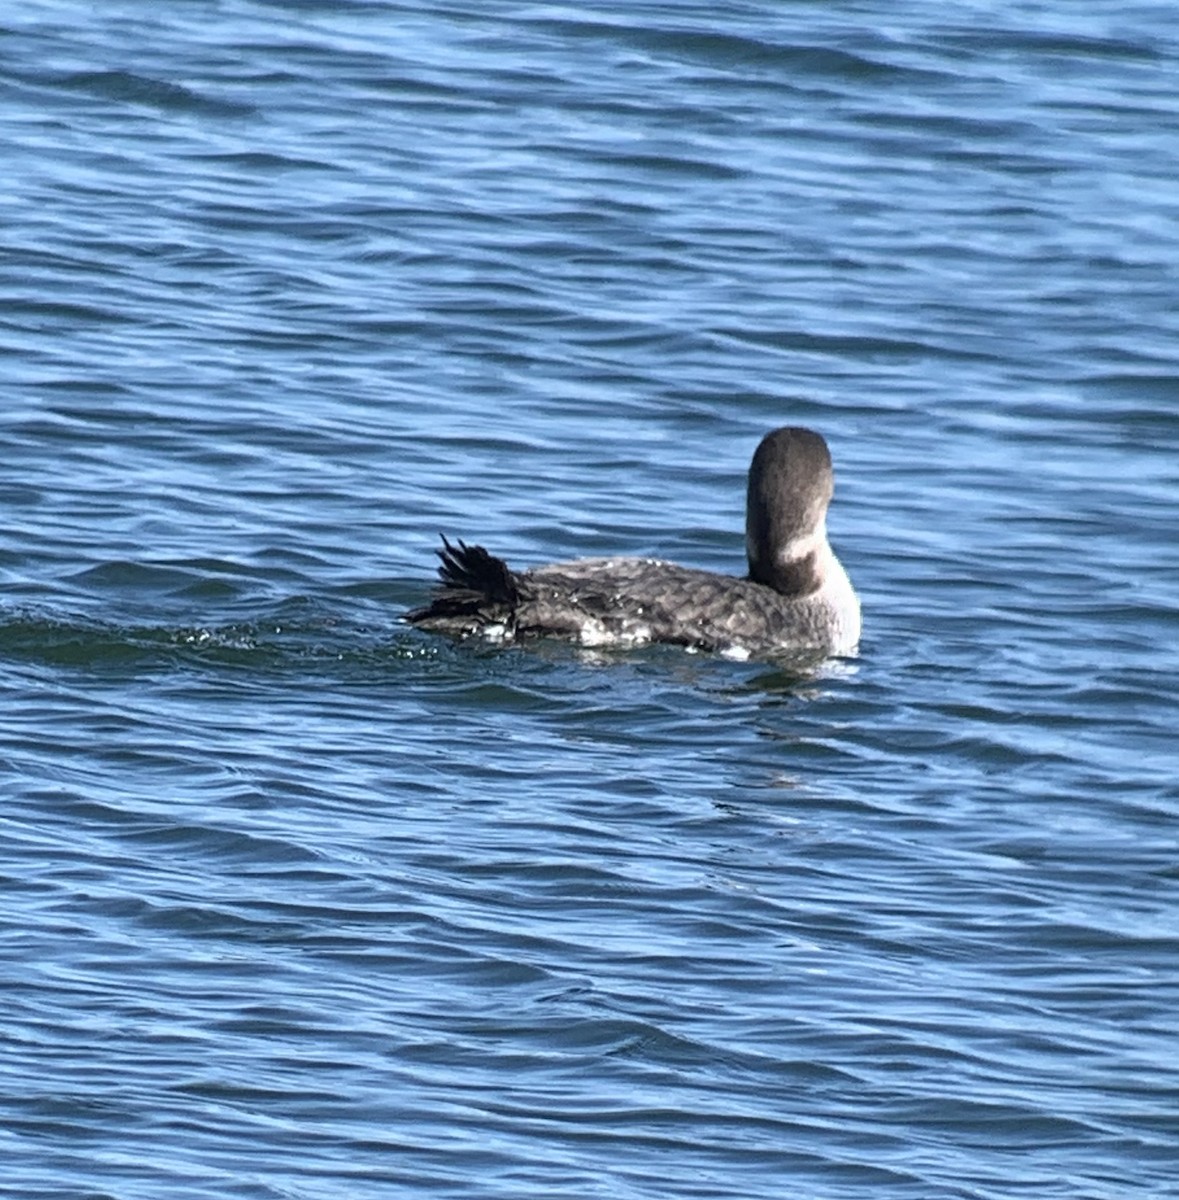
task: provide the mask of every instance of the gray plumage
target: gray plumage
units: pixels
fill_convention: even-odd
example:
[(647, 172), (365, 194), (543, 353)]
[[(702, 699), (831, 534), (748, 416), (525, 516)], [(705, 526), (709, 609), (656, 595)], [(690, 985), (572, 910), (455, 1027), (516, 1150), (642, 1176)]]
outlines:
[(438, 588), (431, 603), (406, 615), (406, 620), (427, 630), (462, 636), (477, 634), (507, 640), (537, 636), (571, 637), (586, 645), (635, 645), (657, 641), (745, 656), (801, 651), (844, 654), (853, 652), (860, 635), (860, 602), (826, 539), (825, 516), (833, 491), (833, 472), (826, 442), (814, 431), (787, 426), (766, 436), (756, 450), (749, 474), (746, 529), (749, 576), (737, 578), (657, 560), (633, 558), (585, 559), (516, 571), (481, 547), (443, 540)]

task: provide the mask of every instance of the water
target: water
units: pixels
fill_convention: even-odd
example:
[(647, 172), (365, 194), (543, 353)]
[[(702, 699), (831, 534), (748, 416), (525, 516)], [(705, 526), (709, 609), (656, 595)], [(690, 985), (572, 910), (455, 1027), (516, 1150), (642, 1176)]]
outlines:
[[(8, 7), (2, 21), (0, 619), (0, 887), (0, 1192), (19, 1197), (783, 1197), (1173, 1197), (1179, 1166), (1175, 545), (1179, 394), (1179, 44), (1171, 5), (643, 4), (551, 5), (49, 0)], [(427, 594), (437, 531), (482, 541), (520, 565), (585, 553), (656, 553), (720, 571), (740, 569), (743, 473), (759, 435), (787, 421), (821, 428), (838, 463), (832, 536), (866, 603), (863, 655), (810, 677), (664, 649), (619, 655), (455, 645), (397, 624)]]

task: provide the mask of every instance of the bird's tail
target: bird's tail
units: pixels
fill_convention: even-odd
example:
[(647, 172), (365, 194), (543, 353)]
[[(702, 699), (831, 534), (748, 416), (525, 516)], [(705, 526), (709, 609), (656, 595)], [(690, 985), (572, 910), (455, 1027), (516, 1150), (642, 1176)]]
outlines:
[(406, 614), (405, 619), (412, 623), (425, 624), (458, 620), (479, 623), (500, 619), (514, 609), (519, 600), (519, 592), (515, 575), (503, 560), (490, 554), (483, 546), (465, 544), (461, 539), (452, 543), (442, 534), (443, 547), (436, 552), (441, 561), (438, 570), (439, 583), (431, 603)]
[(471, 593), (488, 602), (514, 606), (518, 600), (518, 591), (514, 574), (505, 562), (478, 545), (469, 546), (457, 539), (454, 545), (442, 534), (443, 548), (436, 551), (441, 561), (438, 573), (441, 589), (445, 591), (458, 591)]

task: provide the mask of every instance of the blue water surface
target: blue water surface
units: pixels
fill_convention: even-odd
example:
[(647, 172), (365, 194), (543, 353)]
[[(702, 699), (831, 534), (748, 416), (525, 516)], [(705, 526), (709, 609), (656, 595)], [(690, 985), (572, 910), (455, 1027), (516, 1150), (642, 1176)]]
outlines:
[[(0, 1193), (24, 1198), (336, 1200), (419, 1196), (930, 1200), (1171, 1198), (1179, 1175), (1179, 756), (1175, 752), (1179, 490), (1179, 29), (1171, 4), (659, 3), (524, 4), (385, 0), (31, 0), (0, 15), (0, 688)], [(647, 554), (740, 574), (745, 469), (760, 435), (786, 422), (820, 429), (837, 461), (831, 536), (865, 603), (862, 653), (812, 673), (659, 647), (627, 653), (450, 642), (398, 621), (430, 591), (438, 532), (483, 543), (518, 566), (587, 554)]]

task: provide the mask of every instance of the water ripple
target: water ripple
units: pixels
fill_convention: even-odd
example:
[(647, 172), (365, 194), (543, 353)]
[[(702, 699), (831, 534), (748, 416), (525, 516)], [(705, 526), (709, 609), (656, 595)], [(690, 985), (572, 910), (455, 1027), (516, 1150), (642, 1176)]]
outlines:
[[(461, 1196), (958, 1197), (1171, 1195), (1174, 1180), (1176, 789), (1174, 744), (1176, 412), (1174, 34), (1159, 6), (1091, 5), (1083, 12), (903, 3), (880, 18), (799, 5), (531, 7), (251, 0), (208, 17), (193, 4), (110, 7), (49, 0), (5, 13), (0, 79), (10, 123), (2, 190), (0, 576), (3, 965), (0, 1126), (7, 1185), (24, 1196)], [(822, 428), (838, 464), (831, 533), (866, 602), (861, 657), (807, 673), (656, 648), (628, 654), (451, 643), (397, 620), (429, 591), (438, 531), (484, 542), (518, 566), (582, 554), (652, 554), (739, 573), (747, 456), (764, 430), (791, 421)]]

